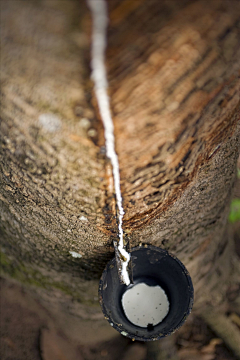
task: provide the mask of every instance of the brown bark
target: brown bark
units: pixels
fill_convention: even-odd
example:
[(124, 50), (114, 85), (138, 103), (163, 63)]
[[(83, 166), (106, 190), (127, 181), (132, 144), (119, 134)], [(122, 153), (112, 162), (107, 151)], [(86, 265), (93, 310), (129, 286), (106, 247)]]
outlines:
[[(214, 304), (223, 303), (227, 289), (235, 279), (232, 271), (233, 245), (227, 231), (227, 219), (232, 190), (236, 177), (236, 163), (239, 152), (239, 134), (240, 4), (235, 1), (215, 0), (207, 2), (201, 1), (168, 1), (159, 3), (156, 11), (156, 1), (140, 1), (135, 9), (131, 1), (125, 1), (125, 7), (118, 1), (110, 1), (109, 43), (107, 59), (111, 104), (114, 117), (117, 150), (119, 157), (125, 214), (124, 229), (132, 246), (144, 242), (168, 249), (182, 260), (190, 272), (195, 286), (196, 309), (207, 302)], [(85, 319), (102, 319), (96, 296), (98, 279), (107, 261), (113, 256), (112, 239), (116, 234), (116, 229), (111, 177), (103, 149), (104, 141), (103, 132), (90, 80), (89, 55), (91, 23), (89, 12), (84, 2), (64, 1), (18, 2), (20, 1), (1, 2), (3, 54), (1, 59), (2, 75), (1, 163), (1, 224), (2, 266), (4, 274), (34, 287), (40, 297), (67, 313), (72, 298), (71, 312)], [(82, 258), (73, 258), (68, 251), (76, 251)], [(47, 122), (45, 114), (51, 115), (51, 123)]]
[[(126, 206), (125, 223), (131, 228), (138, 228), (167, 209), (181, 194), (192, 181), (201, 166), (207, 162), (233, 132), (237, 119), (239, 100), (238, 86), (239, 62), (240, 51), (239, 46), (239, 31), (237, 27), (240, 11), (240, 4), (222, 1), (209, 2), (207, 10), (201, 1), (192, 2), (174, 12), (169, 20), (162, 21), (164, 11), (168, 10), (174, 2), (160, 4), (157, 14), (153, 2), (142, 2), (136, 12), (130, 14), (126, 20), (110, 27), (108, 64), (111, 87), (112, 106), (116, 122), (117, 146), (121, 164), (122, 177)], [(145, 14), (142, 25), (139, 13)], [(136, 24), (131, 26), (131, 33), (128, 24)]]

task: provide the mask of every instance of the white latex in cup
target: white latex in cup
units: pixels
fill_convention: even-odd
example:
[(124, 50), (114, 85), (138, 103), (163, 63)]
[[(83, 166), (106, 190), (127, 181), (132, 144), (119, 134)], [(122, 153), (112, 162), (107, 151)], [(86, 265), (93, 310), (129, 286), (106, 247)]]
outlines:
[(122, 306), (125, 314), (128, 320), (135, 325), (141, 327), (146, 328), (157, 325), (165, 318), (169, 311), (169, 302), (167, 296), (165, 292), (159, 285), (155, 286), (150, 286), (145, 283), (138, 283), (129, 289), (123, 294), (122, 299)]

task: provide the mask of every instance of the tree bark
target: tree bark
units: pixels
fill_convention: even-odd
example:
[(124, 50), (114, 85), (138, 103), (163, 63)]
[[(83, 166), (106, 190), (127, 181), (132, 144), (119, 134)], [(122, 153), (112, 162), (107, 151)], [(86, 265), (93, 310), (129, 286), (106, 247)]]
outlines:
[[(109, 1), (110, 20), (107, 61), (109, 92), (114, 120), (117, 152), (119, 157), (125, 214), (124, 219), (124, 230), (131, 246), (148, 243), (165, 248), (180, 258), (191, 274), (195, 289), (195, 308), (200, 309), (207, 303), (218, 305), (224, 302), (227, 290), (235, 279), (233, 271), (234, 257), (233, 244), (229, 235), (227, 220), (232, 191), (236, 177), (236, 164), (239, 153), (240, 6), (238, 2), (221, 0), (203, 1), (163, 1), (156, 7), (156, 1)], [(97, 297), (98, 280), (108, 260), (114, 256), (112, 241), (117, 235), (116, 219), (111, 170), (104, 154), (104, 136), (90, 77), (90, 49), (91, 17), (85, 2), (67, 1), (12, 1), (1, 3), (3, 53), (1, 58), (2, 78), (1, 155), (1, 257), (3, 274), (35, 289), (38, 298), (66, 314), (70, 312), (84, 319), (102, 319)]]

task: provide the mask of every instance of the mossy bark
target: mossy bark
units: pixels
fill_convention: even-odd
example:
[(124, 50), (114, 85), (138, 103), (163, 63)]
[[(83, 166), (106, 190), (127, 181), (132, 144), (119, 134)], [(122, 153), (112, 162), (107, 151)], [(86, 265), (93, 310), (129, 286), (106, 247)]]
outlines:
[[(120, 163), (122, 189), (125, 209), (124, 230), (132, 246), (145, 242), (168, 249), (182, 260), (190, 272), (195, 288), (196, 308), (208, 302), (215, 304), (223, 302), (232, 278), (235, 282), (232, 270), (234, 256), (233, 245), (227, 229), (227, 220), (231, 196), (236, 177), (236, 164), (239, 153), (239, 129), (240, 7), (236, 1), (212, 0), (206, 8), (203, 1), (163, 1), (156, 12), (154, 1), (139, 1), (136, 9), (127, 0), (124, 8), (118, 1), (110, 1), (109, 47), (107, 53), (107, 64), (110, 88), (109, 92), (115, 125), (116, 145)], [(113, 255), (112, 239), (117, 236), (116, 219), (111, 173), (104, 154), (104, 136), (91, 81), (89, 61), (91, 22), (89, 11), (84, 1), (12, 1), (1, 3), (1, 15), (3, 24), (1, 65), (2, 71), (1, 170), (0, 174), (2, 273), (36, 289), (39, 299), (61, 303), (65, 312), (69, 312), (69, 302), (75, 299), (71, 312), (83, 318), (96, 319), (101, 317), (97, 297), (98, 279), (107, 262)], [(73, 251), (79, 255), (75, 258), (71, 255)]]

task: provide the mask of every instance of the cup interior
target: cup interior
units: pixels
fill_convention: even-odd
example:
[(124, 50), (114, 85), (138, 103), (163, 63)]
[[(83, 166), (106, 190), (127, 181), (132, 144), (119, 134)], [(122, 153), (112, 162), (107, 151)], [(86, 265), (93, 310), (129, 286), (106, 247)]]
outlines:
[[(115, 258), (110, 261), (106, 267), (100, 280), (99, 291), (100, 302), (105, 316), (113, 327), (125, 336), (142, 341), (147, 341), (156, 340), (171, 334), (179, 328), (184, 322), (191, 311), (193, 303), (193, 288), (190, 276), (183, 264), (175, 257), (165, 250), (149, 245), (146, 245), (132, 249), (131, 256), (132, 256), (133, 278), (134, 284), (127, 286), (119, 282), (116, 262)], [(140, 282), (143, 282), (150, 286), (154, 286), (159, 285), (165, 292), (168, 298), (169, 304), (169, 311), (167, 315), (160, 323), (153, 326), (151, 324), (146, 328), (139, 327), (130, 322), (125, 315), (122, 305), (122, 296), (126, 290)]]

